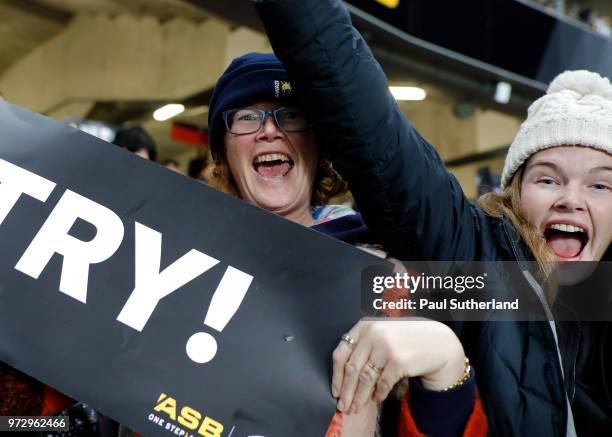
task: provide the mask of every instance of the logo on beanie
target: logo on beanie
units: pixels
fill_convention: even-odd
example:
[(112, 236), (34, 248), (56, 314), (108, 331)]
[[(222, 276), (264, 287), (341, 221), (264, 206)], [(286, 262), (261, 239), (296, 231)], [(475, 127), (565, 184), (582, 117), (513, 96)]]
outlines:
[(274, 80), (274, 98), (285, 98), (293, 96), (294, 92), (294, 89), (290, 81), (278, 80)]

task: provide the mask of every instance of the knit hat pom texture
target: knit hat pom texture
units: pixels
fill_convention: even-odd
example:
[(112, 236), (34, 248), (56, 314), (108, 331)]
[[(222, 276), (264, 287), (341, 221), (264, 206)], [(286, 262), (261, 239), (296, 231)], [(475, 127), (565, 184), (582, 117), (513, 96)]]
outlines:
[(557, 76), (549, 86), (547, 94), (535, 101), (528, 110), (528, 117), (522, 125), (509, 149), (502, 175), (502, 187), (508, 186), (512, 178), (521, 165), (537, 152), (556, 146), (580, 146), (593, 148), (612, 154), (612, 86), (609, 80), (595, 73), (584, 70), (565, 72)]

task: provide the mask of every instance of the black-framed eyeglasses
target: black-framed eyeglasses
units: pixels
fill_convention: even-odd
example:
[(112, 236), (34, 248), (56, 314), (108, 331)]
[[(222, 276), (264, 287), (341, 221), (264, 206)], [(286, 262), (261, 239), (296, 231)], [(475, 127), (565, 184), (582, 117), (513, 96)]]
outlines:
[(280, 107), (270, 111), (256, 108), (239, 108), (226, 111), (222, 113), (226, 128), (230, 132), (234, 134), (247, 134), (254, 133), (260, 130), (267, 116), (271, 115), (279, 128), (286, 132), (297, 132), (304, 131), (312, 127), (312, 124), (300, 109), (288, 107)]

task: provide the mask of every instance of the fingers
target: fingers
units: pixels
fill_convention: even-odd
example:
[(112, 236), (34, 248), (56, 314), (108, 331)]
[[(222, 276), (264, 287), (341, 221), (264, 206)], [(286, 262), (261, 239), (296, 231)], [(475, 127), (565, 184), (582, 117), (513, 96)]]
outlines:
[(333, 363), (332, 386), (332, 394), (335, 398), (339, 398), (344, 376), (344, 367), (350, 356), (351, 355), (353, 346), (342, 339), (332, 354)]
[(397, 366), (390, 364), (384, 368), (379, 377), (373, 394), (373, 399), (377, 402), (381, 402), (385, 400), (389, 394), (395, 383), (402, 377), (398, 372)]
[(369, 342), (362, 340), (356, 345), (344, 367), (344, 372), (342, 384), (340, 392), (340, 400), (337, 408), (344, 412), (353, 413), (349, 409), (352, 405), (355, 392), (359, 383), (359, 377), (362, 369), (365, 365), (370, 354), (370, 347)]
[[(371, 399), (380, 402), (387, 398), (396, 383), (404, 377), (421, 377), (423, 381), (431, 380), (434, 388), (440, 385), (444, 387), (448, 386), (447, 380), (454, 381), (463, 359), (464, 355), (463, 348), (454, 334), (445, 326), (436, 322), (422, 321), (382, 322), (361, 321), (347, 334), (357, 341), (352, 349), (347, 341), (341, 341), (334, 353), (334, 373), (332, 379), (332, 393), (339, 398), (338, 409), (349, 414), (357, 412)], [(460, 363), (455, 367), (453, 363)]]
[(372, 397), (377, 383), (386, 363), (384, 359), (375, 355), (373, 351), (368, 360), (359, 373), (359, 382), (356, 388), (350, 412), (359, 412)]
[(337, 399), (340, 395), (343, 383), (345, 366), (351, 355), (359, 340), (361, 328), (361, 324), (357, 323), (348, 333), (343, 335), (338, 345), (332, 355), (333, 363), (332, 386), (332, 395)]
[[(399, 346), (405, 343), (409, 346), (415, 342), (414, 335), (406, 335), (406, 330), (414, 331), (412, 324), (405, 323), (397, 324), (379, 323), (364, 321), (357, 324), (338, 345), (333, 354), (332, 394), (339, 399), (337, 408), (341, 411), (349, 414), (358, 413), (372, 399), (379, 402), (387, 398), (395, 383), (405, 376), (409, 376), (414, 354), (406, 353), (411, 348)], [(402, 343), (403, 338), (409, 340)], [(398, 353), (399, 348), (402, 352)]]

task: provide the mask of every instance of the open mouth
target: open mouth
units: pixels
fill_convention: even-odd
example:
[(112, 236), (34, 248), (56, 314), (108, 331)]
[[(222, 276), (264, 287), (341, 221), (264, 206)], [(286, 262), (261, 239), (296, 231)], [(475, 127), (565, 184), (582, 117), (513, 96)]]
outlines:
[(569, 224), (554, 223), (548, 225), (544, 232), (544, 236), (549, 246), (558, 258), (563, 259), (573, 259), (579, 257), (589, 240), (588, 230), (583, 227)]
[(293, 161), (289, 156), (282, 153), (270, 153), (257, 156), (253, 161), (253, 167), (258, 174), (266, 178), (281, 178), (286, 176), (290, 172), (294, 165)]

